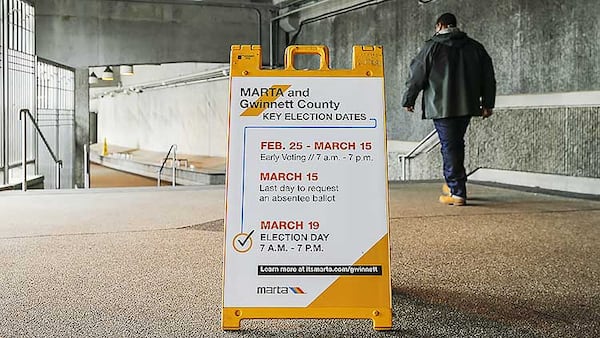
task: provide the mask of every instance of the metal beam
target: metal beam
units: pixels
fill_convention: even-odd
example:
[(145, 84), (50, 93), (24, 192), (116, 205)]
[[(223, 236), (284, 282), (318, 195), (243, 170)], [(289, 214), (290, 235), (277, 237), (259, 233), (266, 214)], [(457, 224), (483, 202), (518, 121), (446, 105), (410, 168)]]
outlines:
[(302, 5), (306, 3), (320, 1), (318, 0), (286, 0), (278, 3), (277, 5), (280, 9), (289, 7), (294, 6)]
[(244, 8), (267, 9), (275, 9), (279, 7), (269, 3), (240, 2), (238, 1), (226, 1), (204, 0), (105, 0), (103, 1), (124, 2), (128, 2), (163, 4), (186, 5), (212, 6), (214, 7), (237, 8)]

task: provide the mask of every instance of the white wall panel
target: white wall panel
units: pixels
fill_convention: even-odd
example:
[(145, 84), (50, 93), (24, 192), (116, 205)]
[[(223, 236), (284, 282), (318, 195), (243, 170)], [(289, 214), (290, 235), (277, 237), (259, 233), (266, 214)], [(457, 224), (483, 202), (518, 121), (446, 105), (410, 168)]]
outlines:
[(229, 84), (227, 78), (210, 82), (193, 84), (170, 88), (165, 88), (149, 90), (139, 93), (109, 95), (93, 100), (90, 106), (98, 111), (98, 142), (102, 142), (105, 137), (110, 144), (139, 149), (162, 152), (168, 150), (171, 144), (178, 144), (178, 153), (211, 156), (226, 156), (228, 88)]

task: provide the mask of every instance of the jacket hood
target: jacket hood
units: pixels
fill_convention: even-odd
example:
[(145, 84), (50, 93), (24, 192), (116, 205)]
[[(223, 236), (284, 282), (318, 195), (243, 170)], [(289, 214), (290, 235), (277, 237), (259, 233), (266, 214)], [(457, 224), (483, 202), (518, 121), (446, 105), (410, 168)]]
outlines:
[(467, 34), (461, 31), (456, 31), (443, 34), (436, 34), (429, 40), (439, 43), (453, 47), (460, 47), (464, 45), (464, 44), (468, 42)]

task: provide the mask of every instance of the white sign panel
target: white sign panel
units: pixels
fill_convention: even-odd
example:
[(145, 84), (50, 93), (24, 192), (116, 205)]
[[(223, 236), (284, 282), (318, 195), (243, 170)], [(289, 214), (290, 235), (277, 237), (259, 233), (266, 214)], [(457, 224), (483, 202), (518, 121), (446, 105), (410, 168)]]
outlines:
[(383, 77), (231, 77), (231, 88), (225, 253), (224, 307), (308, 307), (341, 276), (381, 276), (382, 265), (355, 265), (369, 250), (387, 235), (387, 193)]

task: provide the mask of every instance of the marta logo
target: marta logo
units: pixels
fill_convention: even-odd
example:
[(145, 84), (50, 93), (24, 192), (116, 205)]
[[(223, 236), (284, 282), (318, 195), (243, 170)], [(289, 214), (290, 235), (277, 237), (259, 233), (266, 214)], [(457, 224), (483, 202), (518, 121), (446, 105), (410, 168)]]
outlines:
[(305, 293), (300, 287), (286, 286), (261, 286), (257, 287), (257, 294), (276, 295), (297, 294), (295, 295), (305, 294)]

